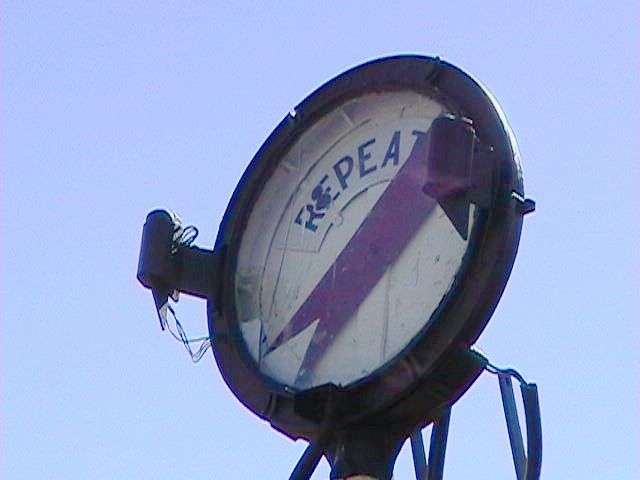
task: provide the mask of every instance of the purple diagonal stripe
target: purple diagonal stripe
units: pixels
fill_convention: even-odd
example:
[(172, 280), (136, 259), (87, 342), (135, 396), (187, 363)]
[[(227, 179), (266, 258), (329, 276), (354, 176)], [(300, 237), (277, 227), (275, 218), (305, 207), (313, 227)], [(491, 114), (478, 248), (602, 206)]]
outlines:
[(385, 190), (361, 225), (309, 296), (270, 346), (269, 352), (303, 330), (316, 320), (320, 320), (301, 366), (301, 372), (312, 368), (331, 342), (365, 299), (387, 270), (397, 258), (426, 219), (436, 204), (436, 200), (422, 192), (427, 176), (427, 166), (426, 157), (428, 150), (429, 134), (419, 134), (407, 160)]

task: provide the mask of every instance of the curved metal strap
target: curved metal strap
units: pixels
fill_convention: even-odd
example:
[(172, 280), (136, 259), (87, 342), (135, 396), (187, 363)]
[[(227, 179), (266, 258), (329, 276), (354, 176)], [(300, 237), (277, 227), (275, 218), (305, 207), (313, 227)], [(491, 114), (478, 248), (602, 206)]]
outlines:
[(524, 409), (527, 437), (527, 451), (525, 456), (523, 443), (510, 374), (506, 373), (499, 373), (498, 377), (512, 453), (516, 474), (518, 480), (539, 480), (541, 471), (542, 449), (542, 438), (541, 419), (537, 388), (536, 384), (521, 382), (520, 385)]

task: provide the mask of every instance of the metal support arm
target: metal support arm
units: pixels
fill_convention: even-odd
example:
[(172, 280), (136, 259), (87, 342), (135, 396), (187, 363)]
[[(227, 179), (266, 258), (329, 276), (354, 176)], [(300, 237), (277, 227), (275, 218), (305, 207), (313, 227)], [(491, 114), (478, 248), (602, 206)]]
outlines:
[[(146, 287), (151, 289), (159, 316), (162, 317), (162, 310), (169, 298), (176, 292), (182, 292), (202, 298), (217, 298), (220, 257), (213, 251), (191, 246), (195, 234), (185, 241), (183, 237), (184, 230), (175, 216), (164, 210), (155, 210), (148, 214), (143, 229), (137, 273), (138, 280)], [(161, 328), (165, 328), (161, 317)], [(194, 227), (189, 227), (192, 231), (197, 232)]]

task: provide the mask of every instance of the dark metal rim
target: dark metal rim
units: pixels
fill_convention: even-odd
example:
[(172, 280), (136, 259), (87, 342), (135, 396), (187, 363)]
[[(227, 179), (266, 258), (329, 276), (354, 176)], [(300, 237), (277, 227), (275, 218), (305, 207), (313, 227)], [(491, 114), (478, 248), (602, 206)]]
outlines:
[[(261, 374), (244, 346), (235, 317), (234, 277), (240, 240), (252, 201), (259, 193), (258, 188), (270, 174), (280, 156), (297, 137), (324, 114), (349, 98), (369, 92), (402, 89), (410, 89), (445, 96), (458, 106), (462, 114), (472, 119), (482, 143), (492, 147), (492, 156), (495, 162), (494, 177), (498, 184), (490, 211), (483, 213), (481, 225), (472, 235), (475, 244), (474, 253), (466, 261), (464, 278), (459, 281), (455, 301), (450, 298), (424, 331), (395, 359), (362, 381), (343, 389), (353, 408), (345, 407), (340, 415), (343, 421), (356, 421), (398, 402), (435, 368), (436, 362), (461, 345), (468, 345), (476, 339), (488, 321), (506, 284), (518, 245), (522, 218), (515, 212), (510, 197), (512, 189), (523, 195), (514, 142), (500, 117), (499, 109), (488, 94), (470, 77), (452, 65), (435, 58), (416, 56), (399, 56), (379, 59), (351, 69), (320, 87), (296, 107), (296, 117), (287, 116), (275, 129), (256, 154), (246, 170), (233, 195), (221, 224), (215, 248), (224, 258), (222, 290), (221, 296), (209, 302), (209, 331), (218, 339), (214, 353), (224, 379), (237, 397), (251, 410), (291, 436), (311, 437), (319, 428), (318, 420), (308, 418), (295, 411), (295, 394), (286, 387)], [(390, 378), (401, 387), (390, 390), (388, 386)]]

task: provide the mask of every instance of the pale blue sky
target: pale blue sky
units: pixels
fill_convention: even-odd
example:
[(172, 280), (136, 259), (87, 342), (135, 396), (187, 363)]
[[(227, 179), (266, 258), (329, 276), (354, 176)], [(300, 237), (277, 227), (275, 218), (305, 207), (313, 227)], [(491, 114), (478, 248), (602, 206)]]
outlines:
[[(135, 281), (140, 232), (146, 213), (156, 207), (171, 208), (200, 229), (199, 245), (211, 248), (228, 199), (250, 158), (288, 110), (331, 76), (364, 61), (394, 52), (438, 55), (481, 80), (499, 100), (520, 144), (526, 193), (537, 200), (537, 212), (526, 218), (519, 256), (502, 301), (478, 344), (496, 364), (515, 366), (540, 388), (544, 439), (543, 478), (637, 479), (639, 442), (639, 202), (639, 8), (636, 2), (505, 2), (387, 2), (383, 8), (368, 2), (280, 2), (275, 5), (203, 2), (111, 2), (67, 1), (3, 1), (2, 9), (2, 477), (8, 479), (287, 478), (306, 444), (291, 442), (244, 409), (223, 383), (211, 355), (194, 367), (182, 348), (159, 330), (150, 294)], [(453, 410), (444, 478), (515, 479), (496, 379), (484, 374)], [(184, 298), (176, 308), (187, 330), (194, 335), (206, 332), (205, 303)], [(414, 479), (409, 451), (404, 450), (396, 465), (396, 479)], [(328, 467), (323, 463), (314, 478), (328, 478)]]

